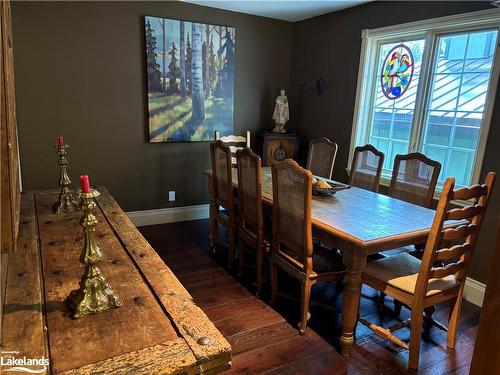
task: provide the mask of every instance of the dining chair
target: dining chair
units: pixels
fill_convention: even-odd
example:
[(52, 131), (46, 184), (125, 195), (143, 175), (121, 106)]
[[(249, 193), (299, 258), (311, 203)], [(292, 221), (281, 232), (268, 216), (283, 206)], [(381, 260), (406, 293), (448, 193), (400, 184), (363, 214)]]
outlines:
[(338, 148), (337, 144), (324, 137), (317, 139), (312, 139), (310, 142), (306, 168), (310, 170), (313, 175), (326, 178), (331, 180), (335, 160)]
[[(211, 205), (210, 216), (212, 232), (210, 237), (214, 239), (212, 246), (214, 253), (217, 246), (217, 237), (219, 224), (223, 225), (227, 228), (228, 248), (228, 268), (231, 268), (234, 256), (235, 239), (237, 219), (237, 214), (233, 194), (232, 177), (231, 154), (230, 148), (220, 140), (210, 144), (212, 168), (213, 175), (212, 180), (212, 186), (214, 205)], [(221, 211), (220, 207), (224, 208)]]
[(250, 248), (254, 250), (256, 255), (256, 295), (260, 296), (262, 287), (263, 277), (263, 269), (264, 253), (270, 250), (269, 242), (266, 241), (264, 235), (264, 225), (262, 204), (261, 163), (261, 158), (253, 152), (249, 147), (237, 150), (238, 195), (239, 205), (238, 240), (238, 254), (239, 262), (238, 273), (241, 274), (243, 270), (245, 248)]
[(349, 183), (350, 185), (372, 191), (377, 193), (384, 160), (384, 154), (378, 150), (371, 144), (368, 144), (364, 146), (359, 146), (355, 148), (351, 169)]
[(388, 193), (389, 196), (421, 206), (430, 208), (431, 207), (438, 178), (441, 168), (441, 164), (437, 161), (430, 159), (423, 154), (417, 152), (404, 155), (396, 155), (394, 162), (393, 172)]
[[(441, 168), (441, 164), (437, 161), (430, 159), (419, 152), (403, 155), (397, 154), (394, 160), (393, 172), (388, 192), (388, 196), (421, 206), (431, 208), (436, 185)], [(425, 244), (415, 244), (411, 247), (401, 249), (421, 259), (423, 249)], [(385, 296), (381, 291), (378, 302), (380, 312), (384, 313), (384, 302)], [(402, 306), (399, 300), (394, 300), (394, 314), (399, 315)]]
[[(367, 263), (362, 279), (364, 283), (400, 301), (411, 309), (411, 320), (386, 329), (360, 318), (360, 322), (370, 328), (380, 336), (404, 348), (409, 350), (409, 369), (418, 369), (421, 333), (423, 320), (429, 324), (438, 323), (430, 316), (424, 314), (426, 309), (444, 301), (451, 300), (447, 341), (447, 346), (453, 350), (455, 346), (457, 330), (466, 275), (479, 234), (496, 176), (492, 171), (486, 177), (484, 183), (454, 190), (455, 181), (453, 177), (446, 179), (425, 248), (422, 261), (404, 252), (393, 256)], [(396, 337), (393, 332), (409, 324), (410, 326), (410, 340), (409, 345)], [(471, 204), (462, 208), (450, 208), (450, 200), (472, 200)], [(455, 226), (445, 225), (446, 220), (458, 220)], [(453, 241), (453, 246), (449, 245), (449, 241)], [(448, 244), (443, 247), (442, 243)]]
[(231, 160), (232, 168), (237, 168), (236, 151), (245, 147), (250, 148), (250, 131), (246, 131), (245, 136), (233, 135), (229, 135), (221, 137), (219, 131), (215, 131), (215, 141), (220, 140), (230, 148), (231, 152)]
[(312, 285), (319, 281), (334, 281), (341, 280), (344, 275), (344, 267), (337, 252), (321, 248), (313, 249), (311, 218), (312, 196), (312, 174), (309, 170), (302, 168), (292, 159), (287, 159), (282, 162), (272, 162), (273, 210), (273, 230), (271, 264), (271, 304), (275, 304), (277, 295), (277, 279), (278, 267), (301, 282), (301, 320), (298, 326), (301, 335), (305, 334), (309, 314), (308, 310)]

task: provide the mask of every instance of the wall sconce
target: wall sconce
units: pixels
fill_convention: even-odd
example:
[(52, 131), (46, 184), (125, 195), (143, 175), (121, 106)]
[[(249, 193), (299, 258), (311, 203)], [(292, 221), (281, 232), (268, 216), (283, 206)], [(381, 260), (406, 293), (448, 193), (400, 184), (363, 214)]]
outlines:
[(304, 82), (299, 83), (299, 86), (304, 87), (313, 87), (316, 89), (318, 96), (321, 96), (323, 94), (325, 87), (325, 82), (322, 76), (320, 78), (314, 81), (308, 83)]

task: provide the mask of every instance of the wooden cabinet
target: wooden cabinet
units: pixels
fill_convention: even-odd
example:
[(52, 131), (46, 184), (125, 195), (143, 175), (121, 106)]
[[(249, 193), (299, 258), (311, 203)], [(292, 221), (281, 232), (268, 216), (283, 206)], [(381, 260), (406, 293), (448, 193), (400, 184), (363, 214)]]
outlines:
[(19, 219), (19, 204), (20, 190), (17, 137), (14, 83), (14, 69), (11, 24), (10, 2), (3, 0), (0, 4), (0, 121), (0, 153), (1, 157), (0, 174), (0, 214), (1, 218), (0, 253), (0, 321), (2, 317), (2, 303), (5, 293), (5, 288), (8, 260), (14, 256)]
[[(96, 199), (98, 208), (94, 211), (98, 222), (96, 229), (96, 238), (105, 255), (99, 265), (104, 276), (121, 300), (122, 307), (76, 319), (71, 318), (65, 299), (78, 285), (83, 270), (79, 258), (85, 240), (79, 222), (82, 213), (54, 214), (51, 207), (58, 197), (58, 191), (40, 191), (21, 194), (21, 221), (16, 254), (9, 263), (4, 315), (1, 335), (2, 349), (15, 353), (15, 358), (50, 358), (48, 373), (67, 374), (121, 373), (140, 374), (180, 374), (217, 373), (230, 368), (231, 349), (228, 343), (153, 249), (137, 230), (106, 189), (96, 188), (102, 195)], [(28, 366), (33, 370), (39, 370), (41, 366)]]
[(299, 146), (299, 136), (294, 133), (279, 134), (266, 131), (262, 131), (257, 134), (257, 153), (262, 157), (262, 166), (270, 166), (272, 161), (275, 160), (280, 161), (288, 158), (297, 159)]

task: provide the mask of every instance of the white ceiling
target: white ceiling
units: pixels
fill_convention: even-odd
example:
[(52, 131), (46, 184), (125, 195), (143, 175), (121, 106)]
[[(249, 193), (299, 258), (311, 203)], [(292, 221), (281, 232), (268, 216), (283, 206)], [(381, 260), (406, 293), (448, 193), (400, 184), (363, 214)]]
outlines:
[(294, 22), (302, 20), (342, 9), (351, 7), (365, 3), (372, 0), (352, 0), (350, 1), (336, 0), (257, 0), (253, 1), (247, 0), (180, 0), (185, 2), (221, 9), (238, 12), (261, 16)]

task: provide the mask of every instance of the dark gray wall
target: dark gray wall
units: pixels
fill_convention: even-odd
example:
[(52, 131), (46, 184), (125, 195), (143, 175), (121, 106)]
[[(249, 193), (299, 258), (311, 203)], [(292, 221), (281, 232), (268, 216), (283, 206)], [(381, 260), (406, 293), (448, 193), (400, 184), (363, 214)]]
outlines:
[[(294, 130), (307, 138), (325, 136), (335, 141), (339, 146), (334, 173), (334, 178), (345, 181), (351, 135), (361, 43), (361, 33), (363, 29), (369, 29), (478, 10), (492, 7), (489, 2), (480, 1), (460, 2), (402, 2), (376, 2), (317, 17), (294, 24), (294, 34), (292, 59), (291, 93), (290, 98)], [(496, 186), (473, 261), (470, 276), (485, 283), (493, 250), (496, 229), (496, 218), (500, 211), (500, 186)], [(490, 129), (481, 178), (489, 171), (495, 171), (500, 176), (500, 159), (497, 152), (500, 147), (500, 104), (496, 104)], [(321, 76), (325, 78), (326, 86), (323, 96), (318, 97), (313, 89), (299, 87), (299, 82), (309, 82)], [(500, 103), (500, 98), (497, 92), (496, 103)]]
[[(12, 2), (19, 135), (24, 189), (39, 189), (55, 186), (57, 179), (56, 154), (51, 146), (58, 135), (64, 135), (70, 145), (70, 174), (76, 184), (78, 175), (84, 172), (90, 175), (94, 184), (106, 185), (125, 210), (140, 210), (207, 203), (206, 179), (200, 174), (209, 164), (208, 143), (147, 144), (147, 111), (146, 107), (143, 26), (143, 15), (159, 16), (236, 26), (236, 45), (235, 132), (269, 127), (274, 99), (280, 88), (290, 89), (291, 127), (305, 137), (328, 136), (340, 145), (334, 176), (339, 180), (345, 179), (356, 88), (362, 29), (378, 27), (488, 8), (489, 2), (382, 2), (378, 1), (293, 24), (274, 20), (175, 2), (142, 2), (80, 3)], [(500, 212), (500, 186), (496, 187), (470, 275), (484, 283), (492, 253), (495, 230), (495, 216)], [(499, 159), (494, 150), (500, 148), (500, 105), (496, 105), (486, 150), (482, 175), (491, 170), (500, 174)], [(323, 75), (327, 84), (324, 95), (319, 98), (311, 88), (299, 88), (299, 82), (309, 82)], [(167, 200), (167, 190), (177, 190), (177, 201), (171, 205)]]
[[(168, 144), (148, 144), (147, 139), (147, 107), (145, 89), (144, 15), (236, 26), (235, 133), (258, 130), (264, 122), (268, 125), (279, 88), (289, 88), (292, 30), (292, 24), (285, 22), (177, 2), (12, 2), (18, 121), (23, 184), (25, 189), (39, 189), (57, 186), (57, 159), (53, 146), (58, 135), (63, 135), (70, 146), (70, 175), (76, 187), (80, 173), (89, 174), (92, 183), (106, 185), (124, 210), (140, 210), (206, 203), (208, 199), (206, 179), (201, 172), (210, 165), (208, 142)], [(177, 201), (172, 204), (168, 202), (168, 190), (177, 190)]]

